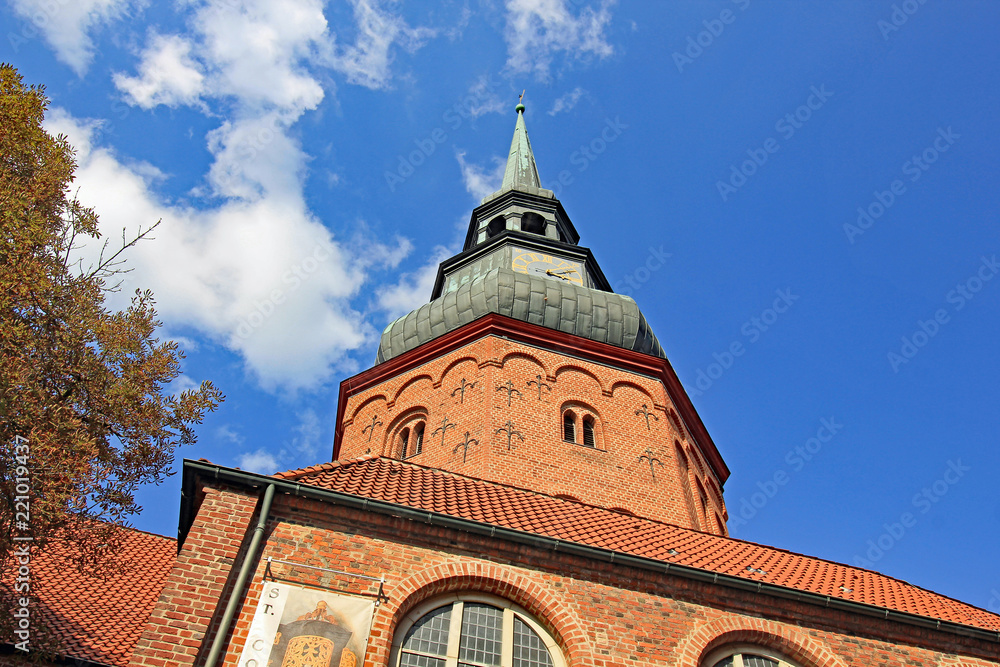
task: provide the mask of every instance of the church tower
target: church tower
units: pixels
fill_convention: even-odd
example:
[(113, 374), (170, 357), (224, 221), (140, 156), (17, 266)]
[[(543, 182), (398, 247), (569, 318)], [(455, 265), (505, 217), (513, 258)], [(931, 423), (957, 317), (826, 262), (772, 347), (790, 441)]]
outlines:
[(614, 293), (590, 249), (578, 244), (581, 238), (559, 200), (541, 185), (524, 118), (525, 107), (520, 103), (502, 186), (473, 210), (463, 250), (440, 264), (430, 302), (390, 324), (382, 334), (375, 366), (341, 384), (333, 458), (340, 461), (374, 454), (534, 491), (718, 535), (726, 535), (722, 488), (729, 472), (635, 300)]

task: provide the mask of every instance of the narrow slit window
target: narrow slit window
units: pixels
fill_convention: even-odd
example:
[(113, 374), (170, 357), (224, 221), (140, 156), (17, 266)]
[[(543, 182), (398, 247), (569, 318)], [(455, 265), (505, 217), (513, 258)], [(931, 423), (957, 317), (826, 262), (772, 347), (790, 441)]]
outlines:
[(563, 439), (568, 442), (575, 442), (575, 415), (571, 412), (565, 412), (563, 420)]
[(588, 415), (583, 420), (583, 443), (585, 447), (596, 448), (595, 425), (594, 418)]
[(425, 426), (423, 422), (421, 422), (414, 428), (414, 441), (411, 455), (416, 455), (421, 453)]
[(408, 454), (408, 447), (410, 435), (410, 431), (408, 427), (400, 433), (400, 444), (401, 458), (406, 458)]

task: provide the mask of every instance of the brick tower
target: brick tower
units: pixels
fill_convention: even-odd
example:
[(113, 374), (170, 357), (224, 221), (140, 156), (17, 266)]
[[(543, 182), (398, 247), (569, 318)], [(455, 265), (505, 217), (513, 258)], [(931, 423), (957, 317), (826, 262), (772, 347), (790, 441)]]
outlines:
[(400, 459), (477, 478), (566, 498), (724, 536), (726, 513), (721, 490), (729, 472), (634, 299), (614, 293), (590, 250), (579, 245), (579, 235), (562, 205), (550, 190), (542, 189), (524, 120), (524, 106), (520, 104), (502, 186), (473, 210), (463, 251), (441, 263), (430, 302), (389, 325), (382, 334), (376, 366), (342, 383), (333, 458), (340, 461), (369, 454)]

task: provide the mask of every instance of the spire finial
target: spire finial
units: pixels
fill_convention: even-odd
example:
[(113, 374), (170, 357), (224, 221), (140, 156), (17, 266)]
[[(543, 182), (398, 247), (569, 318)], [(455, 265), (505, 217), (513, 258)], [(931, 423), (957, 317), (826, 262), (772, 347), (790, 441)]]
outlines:
[(517, 113), (522, 113), (525, 111), (525, 107), (523, 104), (523, 99), (526, 89), (523, 89), (519, 97), (519, 102), (515, 109)]

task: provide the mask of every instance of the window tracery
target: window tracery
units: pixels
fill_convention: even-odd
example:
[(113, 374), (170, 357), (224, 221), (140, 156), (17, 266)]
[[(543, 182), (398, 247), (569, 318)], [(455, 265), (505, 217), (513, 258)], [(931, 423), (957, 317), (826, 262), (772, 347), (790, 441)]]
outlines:
[(564, 667), (565, 663), (555, 641), (538, 622), (521, 609), (505, 600), (484, 595), (468, 594), (424, 604), (408, 616), (416, 619), (408, 627), (401, 625), (398, 629), (393, 649), (395, 657), (391, 664), (398, 667)]

